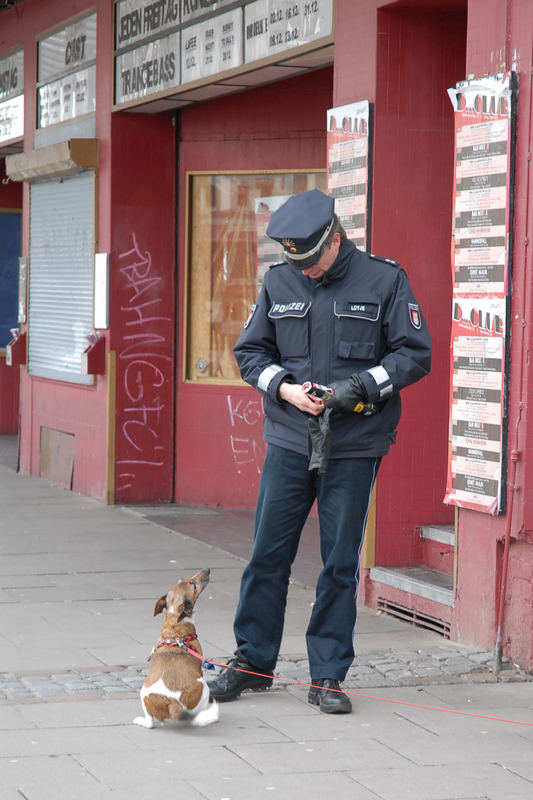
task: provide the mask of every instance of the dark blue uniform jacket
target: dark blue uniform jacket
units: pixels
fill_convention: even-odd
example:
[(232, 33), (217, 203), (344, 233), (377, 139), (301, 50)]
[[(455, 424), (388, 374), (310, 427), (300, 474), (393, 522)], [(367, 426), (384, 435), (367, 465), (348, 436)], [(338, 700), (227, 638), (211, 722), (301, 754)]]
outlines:
[(396, 263), (360, 251), (349, 241), (343, 241), (337, 259), (321, 279), (313, 280), (285, 263), (271, 267), (247, 323), (233, 350), (243, 379), (264, 395), (264, 440), (302, 454), (311, 454), (307, 414), (278, 399), (278, 389), (284, 378), (300, 383), (310, 380), (327, 385), (347, 378), (353, 373), (359, 373), (370, 399), (379, 408), (376, 416), (346, 415), (336, 412), (331, 415), (331, 458), (383, 456), (394, 441), (401, 410), (399, 390), (429, 373), (431, 358), (431, 344), (428, 330), (405, 273)]

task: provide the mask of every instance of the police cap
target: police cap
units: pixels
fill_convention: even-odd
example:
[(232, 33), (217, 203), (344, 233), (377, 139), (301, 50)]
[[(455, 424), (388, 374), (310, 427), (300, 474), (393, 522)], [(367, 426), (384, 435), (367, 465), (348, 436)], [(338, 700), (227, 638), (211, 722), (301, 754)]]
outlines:
[(298, 269), (308, 269), (319, 260), (321, 248), (332, 228), (334, 220), (334, 199), (316, 189), (291, 196), (279, 209), (272, 214), (267, 230), (267, 235), (274, 240), (282, 244), (287, 262)]

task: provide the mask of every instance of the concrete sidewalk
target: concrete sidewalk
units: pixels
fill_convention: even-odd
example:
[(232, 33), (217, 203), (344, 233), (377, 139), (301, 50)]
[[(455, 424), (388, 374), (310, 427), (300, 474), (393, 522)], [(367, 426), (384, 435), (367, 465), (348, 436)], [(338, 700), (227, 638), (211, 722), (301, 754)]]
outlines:
[[(533, 796), (533, 681), (512, 667), (497, 676), (491, 669), (491, 655), (451, 643), (434, 634), (362, 608), (356, 636), (357, 658), (344, 686), (353, 693), (354, 714), (329, 718), (307, 703), (305, 686), (279, 681), (268, 694), (245, 694), (237, 702), (221, 705), (221, 722), (204, 729), (169, 727), (146, 730), (131, 724), (140, 709), (138, 693), (151, 649), (159, 634), (160, 618), (152, 617), (154, 601), (178, 579), (210, 566), (212, 581), (201, 597), (194, 616), (205, 655), (217, 661), (227, 658), (233, 650), (232, 621), (244, 559), (229, 536), (221, 535), (218, 546), (164, 526), (155, 509), (108, 507), (0, 466), (0, 797), (4, 800), (132, 800), (160, 795), (199, 800), (253, 800), (263, 797), (321, 799), (330, 794), (345, 800), (522, 800)], [(304, 634), (314, 592), (300, 580), (290, 586), (285, 635), (277, 671), (281, 677), (308, 682)]]

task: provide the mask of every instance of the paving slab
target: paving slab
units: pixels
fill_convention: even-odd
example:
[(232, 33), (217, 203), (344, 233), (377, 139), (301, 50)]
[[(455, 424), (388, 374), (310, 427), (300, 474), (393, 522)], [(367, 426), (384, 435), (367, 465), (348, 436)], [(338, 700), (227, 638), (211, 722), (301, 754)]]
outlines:
[(508, 768), (508, 761), (513, 758), (518, 763), (527, 762), (531, 753), (531, 743), (520, 736), (518, 731), (509, 727), (488, 732), (483, 730), (463, 732), (457, 729), (452, 733), (437, 735), (428, 730), (424, 731), (419, 728), (415, 731), (409, 731), (408, 735), (401, 738), (397, 738), (397, 731), (382, 731), (376, 736), (379, 742), (414, 764), (429, 766), (448, 765), (454, 769), (461, 765), (470, 766), (474, 771), (485, 763), (499, 763)]
[(208, 773), (190, 780), (191, 785), (199, 791), (205, 800), (288, 800), (288, 798), (305, 798), (305, 800), (322, 800), (329, 797), (339, 800), (379, 800), (375, 793), (369, 791), (353, 782), (350, 777), (342, 773), (326, 771), (321, 773), (303, 774), (273, 774), (257, 776), (235, 777), (211, 777)]
[(435, 684), (424, 687), (424, 692), (438, 700), (445, 702), (447, 706), (455, 708), (463, 708), (467, 710), (475, 710), (478, 705), (488, 705), (491, 709), (504, 708), (508, 710), (515, 709), (522, 711), (528, 710), (533, 711), (533, 682), (519, 682), (517, 683), (500, 684), (485, 686), (471, 683), (442, 685)]
[(31, 731), (37, 727), (34, 723), (29, 720), (22, 714), (20, 709), (10, 705), (2, 705), (0, 712), (0, 731), (8, 731), (10, 732), (22, 730), (27, 731)]
[[(147, 800), (147, 787), (144, 782), (139, 786), (130, 786), (126, 789), (112, 789), (98, 782), (94, 781), (92, 785), (79, 785), (74, 782), (65, 780), (60, 785), (51, 780), (43, 780), (37, 783), (33, 782), (27, 778), (19, 784), (19, 790), (16, 795), (16, 800), (134, 800)], [(200, 795), (188, 782), (175, 778), (172, 789), (173, 796), (187, 798), (187, 800), (205, 800), (205, 796)], [(150, 783), (151, 790), (157, 794), (157, 771)]]
[(214, 745), (209, 751), (209, 760), (206, 764), (206, 752), (204, 748), (187, 747), (169, 738), (166, 748), (162, 747), (157, 751), (136, 750), (128, 753), (113, 753), (113, 758), (104, 759), (95, 754), (87, 754), (76, 757), (81, 766), (100, 783), (112, 789), (134, 787), (143, 782), (148, 796), (152, 793), (171, 793), (176, 796), (176, 782), (191, 780), (203, 774), (208, 770), (211, 776), (240, 776), (257, 774), (256, 770), (232, 752), (227, 747)]
[(237, 746), (232, 744), (228, 746), (237, 756), (262, 774), (306, 774), (328, 770), (335, 772), (346, 772), (352, 770), (357, 763), (364, 763), (366, 767), (378, 767), (386, 764), (388, 768), (401, 768), (408, 761), (400, 754), (389, 751), (386, 746), (362, 734), (357, 738), (332, 740), (326, 737), (321, 740), (284, 743), (266, 743)]
[(125, 735), (123, 728), (101, 726), (85, 728), (74, 728), (62, 727), (61, 729), (43, 728), (24, 731), (10, 731), (8, 735), (0, 736), (2, 757), (9, 759), (19, 759), (46, 756), (61, 756), (91, 753), (109, 754), (121, 751), (127, 752), (132, 750), (132, 740)]
[[(24, 781), (29, 779), (33, 782), (55, 784), (56, 790), (56, 798), (59, 787), (69, 786), (78, 786), (94, 790), (98, 790), (98, 783), (80, 763), (72, 756), (54, 755), (47, 756), (36, 756), (29, 759), (19, 757), (9, 758), (0, 757), (0, 786), (19, 788)], [(31, 777), (27, 774), (31, 769)]]
[(531, 784), (498, 764), (478, 764), (474, 770), (470, 765), (458, 764), (452, 769), (448, 766), (430, 766), (408, 765), (402, 768), (353, 770), (347, 773), (354, 781), (374, 793), (382, 800), (460, 800), (471, 797), (492, 800), (506, 800), (510, 795), (528, 791), (531, 798)]
[(19, 705), (18, 708), (23, 718), (40, 729), (63, 728), (72, 729), (122, 725), (130, 725), (132, 720), (139, 712), (139, 701), (137, 697), (125, 700), (103, 700), (99, 697), (92, 700), (85, 697), (53, 703), (34, 703)]

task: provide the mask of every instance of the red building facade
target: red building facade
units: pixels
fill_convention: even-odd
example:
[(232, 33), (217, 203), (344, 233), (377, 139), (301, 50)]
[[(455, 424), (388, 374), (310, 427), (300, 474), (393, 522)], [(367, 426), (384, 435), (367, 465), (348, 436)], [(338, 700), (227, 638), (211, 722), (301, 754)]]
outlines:
[[(527, 493), (531, 433), (527, 410), (530, 387), (531, 217), (530, 202), (533, 9), (529, 0), (329, 0), (313, 3), (266, 0), (202, 4), (129, 0), (26, 0), (0, 12), (0, 78), (0, 120), (10, 118), (12, 127), (0, 127), (0, 162), (10, 180), (0, 182), (0, 211), (22, 209), (21, 252), (28, 292), (19, 292), (18, 337), (9, 367), (0, 357), (0, 386), (5, 432), (19, 430), (20, 472), (45, 475), (63, 486), (110, 503), (165, 502), (250, 507), (254, 505), (263, 456), (260, 398), (239, 380), (230, 353), (271, 253), (262, 228), (264, 213), (288, 193), (327, 185), (327, 109), (367, 100), (372, 110), (368, 249), (402, 262), (426, 315), (434, 344), (434, 366), (428, 379), (404, 391), (404, 410), (396, 444), (381, 468), (364, 553), (363, 599), (371, 606), (434, 629), (451, 638), (503, 653), (533, 670), (532, 502)], [(450, 257), (455, 173), (454, 112), (446, 91), (462, 80), (511, 73), (516, 76), (512, 202), (513, 206), (504, 415), (508, 446), (502, 448), (503, 502), (495, 515), (443, 503), (448, 469), (452, 276)], [(10, 398), (20, 383), (20, 413)], [(20, 98), (21, 53), (23, 60), (23, 111)]]

